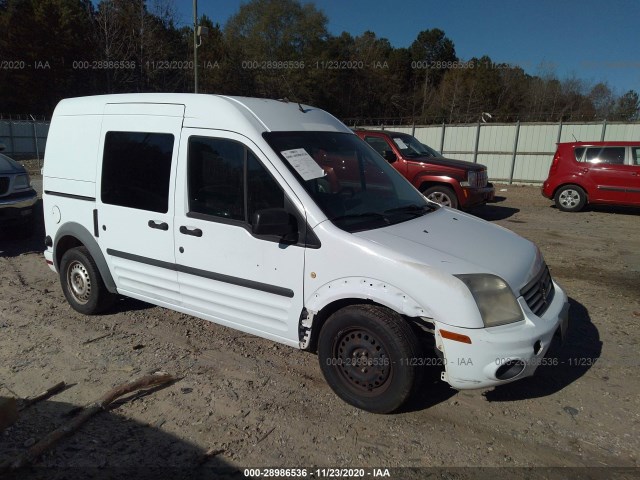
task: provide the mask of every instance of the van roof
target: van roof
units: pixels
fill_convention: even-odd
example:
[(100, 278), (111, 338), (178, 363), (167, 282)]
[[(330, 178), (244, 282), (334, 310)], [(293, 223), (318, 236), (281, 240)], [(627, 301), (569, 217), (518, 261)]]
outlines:
[(353, 133), (347, 127), (329, 113), (317, 108), (284, 100), (202, 94), (174, 93), (135, 93), (79, 97), (62, 100), (55, 109), (54, 116), (102, 115), (107, 104), (131, 104), (131, 116), (136, 114), (135, 104), (162, 104), (185, 105), (184, 127), (220, 129), (243, 131), (242, 127), (252, 127), (259, 132), (270, 131), (331, 131)]

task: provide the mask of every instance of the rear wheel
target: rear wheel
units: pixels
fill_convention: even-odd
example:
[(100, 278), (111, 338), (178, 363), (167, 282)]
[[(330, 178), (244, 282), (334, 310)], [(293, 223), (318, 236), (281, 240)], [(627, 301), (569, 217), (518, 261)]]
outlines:
[(443, 206), (454, 208), (458, 208), (458, 200), (456, 196), (454, 191), (449, 187), (440, 185), (436, 185), (423, 190), (422, 194), (430, 200)]
[(587, 204), (587, 197), (585, 191), (580, 187), (576, 185), (567, 185), (558, 189), (554, 197), (555, 204), (559, 210), (570, 212), (576, 212), (582, 209)]
[(421, 350), (417, 339), (409, 326), (398, 314), (382, 307), (370, 305), (356, 305), (343, 308), (332, 315), (323, 326), (318, 341), (318, 355), (321, 369), (328, 383), (337, 395), (351, 405), (375, 413), (389, 413), (403, 405), (419, 382), (419, 372), (417, 359)]
[(95, 262), (85, 247), (76, 247), (65, 252), (60, 263), (60, 279), (64, 295), (72, 308), (81, 313), (89, 315), (100, 313), (109, 307), (116, 297), (108, 291), (105, 286)]

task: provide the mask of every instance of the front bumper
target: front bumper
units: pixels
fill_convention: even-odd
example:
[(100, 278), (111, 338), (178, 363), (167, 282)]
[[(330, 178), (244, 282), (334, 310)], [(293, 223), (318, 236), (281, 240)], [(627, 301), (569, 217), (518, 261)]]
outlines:
[(7, 197), (0, 197), (0, 224), (26, 221), (33, 214), (34, 206), (38, 199), (37, 194), (34, 189), (23, 194), (17, 195), (11, 195)]
[(459, 196), (459, 206), (462, 208), (469, 208), (486, 204), (487, 202), (491, 202), (495, 196), (495, 189), (492, 183), (488, 183), (486, 187), (481, 188), (471, 187), (462, 187), (462, 195)]
[[(442, 374), (442, 379), (457, 389), (471, 389), (492, 387), (533, 375), (537, 367), (546, 363), (553, 365), (557, 359), (549, 359), (545, 357), (555, 334), (560, 334), (564, 340), (567, 329), (569, 304), (565, 292), (554, 282), (555, 292), (552, 302), (541, 318), (532, 313), (521, 296), (518, 301), (525, 315), (525, 320), (514, 324), (482, 329), (469, 329), (454, 327), (436, 322), (436, 345), (444, 357), (445, 370)], [(441, 329), (467, 336), (471, 339), (471, 344), (463, 343), (445, 338), (440, 333)], [(511, 364), (515, 365), (514, 370), (507, 368)]]

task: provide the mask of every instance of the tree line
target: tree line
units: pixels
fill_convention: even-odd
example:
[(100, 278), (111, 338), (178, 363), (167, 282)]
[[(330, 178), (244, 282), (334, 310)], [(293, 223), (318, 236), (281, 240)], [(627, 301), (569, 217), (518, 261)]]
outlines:
[[(589, 84), (577, 77), (559, 79), (552, 69), (534, 76), (520, 66), (495, 62), (488, 56), (463, 60), (457, 56), (454, 43), (440, 28), (422, 30), (408, 48), (398, 48), (369, 30), (357, 37), (345, 32), (333, 36), (327, 31), (328, 18), (312, 4), (291, 0), (252, 0), (242, 5), (223, 27), (204, 15), (198, 19), (205, 32), (198, 41), (199, 92), (282, 98), (318, 106), (351, 123), (466, 123), (480, 121), (543, 121), (640, 120), (640, 98), (633, 90), (617, 97), (606, 83)], [(58, 100), (68, 97), (121, 92), (192, 92), (194, 87), (193, 56), (193, 27), (179, 25), (174, 2), (167, 0), (0, 0), (0, 114), (36, 113), (50, 116)]]

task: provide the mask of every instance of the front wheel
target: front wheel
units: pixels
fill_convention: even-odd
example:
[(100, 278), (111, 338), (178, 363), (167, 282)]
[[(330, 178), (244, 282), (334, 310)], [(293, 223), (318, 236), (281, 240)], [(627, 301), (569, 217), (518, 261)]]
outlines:
[(567, 185), (558, 189), (554, 197), (555, 203), (559, 210), (569, 212), (576, 212), (582, 209), (587, 204), (587, 197), (585, 192), (581, 187), (574, 185)]
[(458, 200), (456, 196), (454, 191), (449, 187), (444, 186), (440, 185), (436, 185), (423, 190), (423, 195), (430, 200), (440, 205), (453, 208), (458, 208)]
[(97, 265), (85, 246), (71, 249), (64, 253), (60, 262), (60, 279), (64, 295), (73, 309), (81, 313), (88, 315), (100, 313), (111, 305), (115, 297), (107, 290), (101, 277)]
[(408, 324), (396, 313), (382, 307), (370, 305), (357, 305), (346, 307), (332, 314), (323, 326), (318, 339), (318, 355), (321, 369), (326, 380), (337, 395), (351, 405), (375, 413), (389, 413), (397, 409), (405, 403), (418, 383), (419, 370), (417, 366), (420, 349), (418, 341)]

